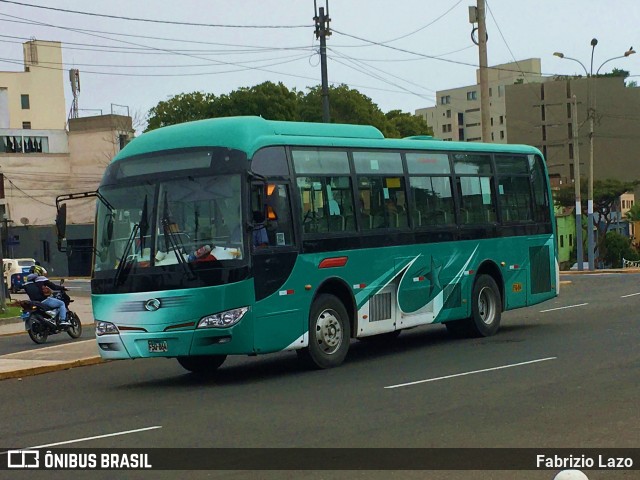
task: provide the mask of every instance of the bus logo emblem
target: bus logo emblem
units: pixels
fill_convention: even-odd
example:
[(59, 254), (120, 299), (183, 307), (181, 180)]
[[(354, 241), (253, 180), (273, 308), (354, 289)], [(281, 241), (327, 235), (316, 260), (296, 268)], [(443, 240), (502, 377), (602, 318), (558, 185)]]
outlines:
[(156, 311), (161, 307), (161, 303), (159, 299), (150, 299), (145, 302), (144, 304), (144, 308), (148, 311)]

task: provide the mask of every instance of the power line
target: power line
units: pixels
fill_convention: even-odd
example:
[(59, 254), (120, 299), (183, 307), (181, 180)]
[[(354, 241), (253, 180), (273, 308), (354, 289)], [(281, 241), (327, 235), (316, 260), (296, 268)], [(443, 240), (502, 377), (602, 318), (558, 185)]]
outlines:
[(220, 28), (276, 29), (308, 28), (310, 24), (302, 25), (252, 25), (230, 24), (209, 24), (189, 22), (185, 22), (166, 20), (161, 20), (145, 18), (137, 18), (120, 16), (81, 11), (36, 5), (8, 0), (0, 0), (0, 3), (5, 3), (17, 5), (25, 7), (42, 9), (67, 13), (121, 20), (162, 24), (166, 24), (186, 26), (211, 27)]
[(416, 30), (406, 34), (405, 35), (381, 42), (381, 43), (386, 44), (394, 42), (398, 40), (406, 38), (415, 34), (425, 29), (434, 24), (445, 16), (459, 5), (463, 0), (459, 0), (459, 1), (442, 14), (427, 24), (421, 27)]

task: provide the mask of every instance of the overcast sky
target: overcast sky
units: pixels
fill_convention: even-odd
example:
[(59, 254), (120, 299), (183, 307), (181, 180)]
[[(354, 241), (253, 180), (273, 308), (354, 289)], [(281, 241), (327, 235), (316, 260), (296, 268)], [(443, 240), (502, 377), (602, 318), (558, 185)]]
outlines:
[[(300, 90), (320, 83), (319, 45), (313, 30), (314, 0), (30, 0), (11, 2), (0, 0), (0, 71), (21, 70), (22, 42), (31, 38), (63, 42), (63, 65), (52, 68), (79, 68), (81, 80), (80, 108), (111, 112), (111, 104), (127, 105), (132, 113), (145, 114), (160, 101), (183, 92), (203, 91), (220, 95), (269, 80)], [(370, 97), (384, 112), (395, 109), (411, 112), (435, 104), (435, 91), (474, 84), (479, 52), (469, 37), (473, 26), (468, 21), (468, 7), (476, 1), (378, 0), (329, 0), (332, 35), (327, 39), (329, 82), (344, 83)], [(584, 73), (580, 64), (552, 56), (558, 50), (590, 67), (592, 37), (598, 39), (594, 57), (594, 72), (605, 60), (622, 54), (631, 46), (640, 47), (640, 0), (488, 0), (487, 22), (489, 66), (534, 57), (541, 58), (543, 75)], [(99, 14), (161, 21), (224, 25), (228, 27), (176, 25), (93, 16), (31, 7), (27, 4)], [(607, 63), (603, 72), (615, 67), (629, 70), (633, 76), (640, 74), (640, 54)], [(70, 106), (71, 90), (65, 72), (65, 95)], [(325, 0), (318, 0), (318, 6), (325, 6)]]

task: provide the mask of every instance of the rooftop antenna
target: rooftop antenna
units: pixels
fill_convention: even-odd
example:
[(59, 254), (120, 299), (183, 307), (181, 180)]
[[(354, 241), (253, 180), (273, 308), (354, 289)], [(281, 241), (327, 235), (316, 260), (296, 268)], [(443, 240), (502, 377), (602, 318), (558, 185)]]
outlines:
[(69, 69), (69, 76), (73, 97), (72, 105), (70, 113), (69, 118), (78, 118), (78, 113), (79, 107), (78, 102), (78, 98), (80, 91), (80, 84), (79, 69)]

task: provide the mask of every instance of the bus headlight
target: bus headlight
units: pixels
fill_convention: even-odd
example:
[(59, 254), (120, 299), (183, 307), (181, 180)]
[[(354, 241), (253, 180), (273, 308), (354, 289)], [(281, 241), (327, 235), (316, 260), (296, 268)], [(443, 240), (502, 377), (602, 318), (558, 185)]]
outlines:
[(200, 319), (197, 328), (224, 328), (232, 326), (239, 322), (249, 309), (249, 307), (241, 307), (210, 315), (208, 315)]
[(115, 324), (109, 322), (101, 321), (96, 321), (95, 323), (96, 331), (96, 335), (99, 336), (110, 334), (118, 334), (119, 332)]

